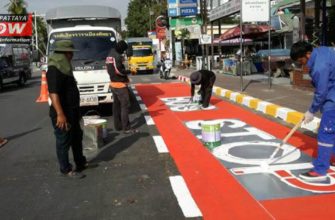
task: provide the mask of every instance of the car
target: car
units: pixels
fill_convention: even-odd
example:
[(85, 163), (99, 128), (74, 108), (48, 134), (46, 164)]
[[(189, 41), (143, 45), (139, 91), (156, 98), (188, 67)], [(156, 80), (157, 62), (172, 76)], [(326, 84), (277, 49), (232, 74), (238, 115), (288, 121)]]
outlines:
[(0, 47), (0, 91), (5, 86), (3, 85), (16, 83), (19, 86), (24, 86), (26, 82), (31, 76), (32, 70), (31, 72), (31, 67), (30, 50), (28, 45), (9, 45), (1, 44)]

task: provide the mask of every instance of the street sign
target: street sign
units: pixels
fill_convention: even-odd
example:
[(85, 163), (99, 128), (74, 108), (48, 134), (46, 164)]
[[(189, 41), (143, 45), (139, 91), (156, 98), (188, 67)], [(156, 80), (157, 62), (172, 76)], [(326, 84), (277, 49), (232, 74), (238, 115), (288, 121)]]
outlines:
[(242, 21), (245, 22), (264, 22), (269, 21), (269, 9), (270, 11), (269, 5), (269, 1), (267, 0), (242, 0)]
[(197, 0), (179, 0), (179, 3), (182, 4), (191, 4), (189, 3), (197, 4)]
[(168, 16), (170, 17), (174, 17), (178, 16), (178, 13), (177, 8), (169, 8), (168, 11)]
[(198, 11), (197, 4), (198, 0), (169, 0), (168, 3), (168, 15), (169, 17), (188, 16), (198, 15)]
[(182, 16), (186, 16), (197, 15), (197, 7), (186, 7), (184, 8), (180, 8), (180, 15)]
[(239, 11), (240, 11), (241, 1), (242, 0), (232, 0), (219, 6), (211, 10), (209, 14), (209, 20), (212, 21), (216, 20), (223, 17), (236, 13)]

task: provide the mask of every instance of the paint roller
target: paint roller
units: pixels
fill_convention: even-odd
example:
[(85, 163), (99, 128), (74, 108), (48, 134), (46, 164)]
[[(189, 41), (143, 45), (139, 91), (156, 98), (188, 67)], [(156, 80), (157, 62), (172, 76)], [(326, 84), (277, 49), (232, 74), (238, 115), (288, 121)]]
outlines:
[(272, 160), (274, 157), (282, 147), (288, 140), (293, 134), (301, 125), (303, 121), (304, 120), (300, 120), (291, 130), (288, 134), (282, 141), (280, 144), (271, 155), (269, 159)]

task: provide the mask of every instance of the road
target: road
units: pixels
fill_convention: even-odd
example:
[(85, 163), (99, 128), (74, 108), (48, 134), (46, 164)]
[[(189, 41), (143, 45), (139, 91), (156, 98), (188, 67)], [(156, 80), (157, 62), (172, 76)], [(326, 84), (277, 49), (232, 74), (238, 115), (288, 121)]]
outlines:
[[(48, 115), (48, 105), (44, 103), (35, 103), (40, 91), (40, 74), (35, 72), (32, 79), (28, 81), (26, 86), (18, 89), (15, 85), (6, 87), (0, 95), (0, 130), (1, 136), (8, 138), (10, 142), (0, 150), (0, 197), (0, 219), (185, 219), (170, 186), (169, 176), (179, 175), (171, 157), (167, 154), (159, 155), (152, 137), (157, 131), (153, 128), (148, 127), (137, 103), (133, 104), (131, 110), (131, 119), (133, 126), (140, 130), (139, 134), (128, 136), (115, 131), (112, 127), (111, 105), (99, 110), (108, 121), (108, 138), (105, 146), (96, 153), (93, 160), (100, 164), (97, 168), (85, 171), (87, 177), (79, 181), (69, 180), (59, 175), (55, 151), (55, 141), (50, 121)], [(147, 82), (160, 81), (157, 75), (149, 76), (132, 77), (134, 81)]]
[[(108, 121), (108, 137), (104, 146), (90, 158), (99, 164), (97, 168), (85, 171), (86, 179), (75, 181), (66, 179), (58, 175), (53, 134), (48, 116), (47, 104), (35, 103), (39, 90), (39, 77), (36, 73), (34, 78), (23, 88), (10, 87), (0, 94), (1, 118), (0, 130), (2, 135), (9, 138), (10, 142), (0, 150), (0, 194), (1, 218), (6, 219), (155, 219), (300, 219), (321, 219), (332, 218), (335, 214), (332, 208), (332, 202), (335, 198), (335, 167), (329, 170), (327, 180), (321, 183), (309, 183), (300, 179), (298, 174), (312, 168), (311, 161), (315, 157), (316, 139), (300, 131), (296, 132), (275, 156), (273, 162), (268, 159), (290, 130), (285, 124), (221, 97), (213, 95), (210, 109), (202, 110), (195, 104), (189, 104), (189, 84), (175, 80), (160, 80), (157, 74), (132, 76), (132, 93), (131, 122), (140, 132), (132, 136), (121, 134), (112, 129), (111, 105), (98, 110)], [(212, 141), (205, 136), (203, 125), (209, 122), (221, 128), (211, 132), (210, 137), (217, 134), (221, 137), (218, 145), (214, 146)], [(203, 143), (210, 144), (207, 148)]]

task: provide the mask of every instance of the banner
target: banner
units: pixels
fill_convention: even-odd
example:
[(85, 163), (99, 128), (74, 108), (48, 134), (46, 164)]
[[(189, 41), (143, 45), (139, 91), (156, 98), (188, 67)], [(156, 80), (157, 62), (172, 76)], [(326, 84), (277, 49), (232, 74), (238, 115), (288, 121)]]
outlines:
[(32, 29), (32, 15), (30, 14), (22, 15), (0, 14), (0, 43), (22, 43), (27, 44), (31, 43)]
[(245, 22), (265, 22), (269, 21), (270, 14), (269, 11), (270, 9), (269, 4), (269, 0), (242, 0), (242, 21)]

